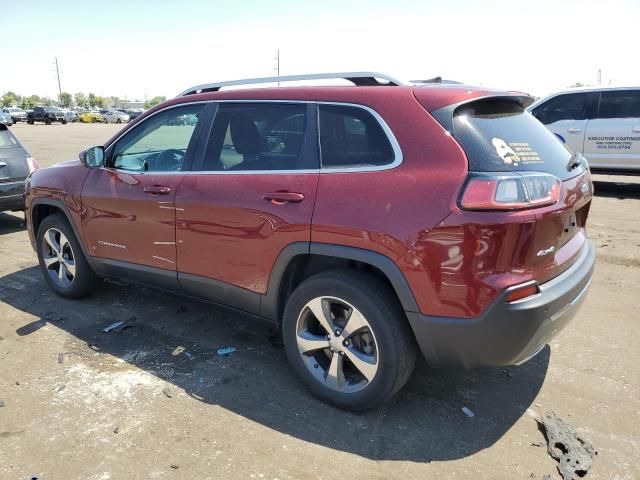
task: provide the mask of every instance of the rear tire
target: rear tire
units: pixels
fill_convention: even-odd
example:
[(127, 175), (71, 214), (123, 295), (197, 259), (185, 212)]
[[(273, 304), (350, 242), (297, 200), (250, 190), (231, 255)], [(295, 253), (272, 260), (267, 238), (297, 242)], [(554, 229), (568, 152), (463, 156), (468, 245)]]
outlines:
[(89, 295), (93, 290), (97, 282), (97, 278), (88, 263), (70, 225), (64, 215), (58, 213), (46, 217), (40, 224), (37, 234), (37, 251), (40, 267), (45, 279), (54, 292), (65, 298), (77, 299)]
[(32, 125), (34, 124), (34, 121), (30, 119), (28, 119), (27, 122), (27, 124)]
[(116, 121), (117, 124), (121, 124), (122, 122), (122, 121), (119, 117)]
[(51, 125), (52, 121), (51, 123), (51, 119), (47, 118), (45, 118), (44, 123), (47, 125)]
[(295, 372), (315, 396), (339, 408), (356, 411), (374, 408), (391, 399), (404, 385), (412, 373), (416, 358), (416, 344), (404, 313), (395, 296), (385, 284), (375, 276), (356, 270), (337, 269), (324, 272), (307, 279), (295, 289), (288, 300), (283, 316), (282, 327), (283, 340), (288, 359)]

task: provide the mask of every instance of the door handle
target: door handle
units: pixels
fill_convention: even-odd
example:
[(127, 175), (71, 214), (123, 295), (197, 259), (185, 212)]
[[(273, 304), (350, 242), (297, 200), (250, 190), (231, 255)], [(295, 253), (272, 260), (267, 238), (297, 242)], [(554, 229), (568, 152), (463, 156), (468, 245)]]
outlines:
[(583, 131), (582, 128), (572, 127), (573, 128), (568, 128), (567, 132), (572, 134), (581, 133)]
[(147, 193), (154, 195), (165, 195), (170, 193), (171, 192), (171, 188), (166, 186), (152, 185), (154, 186), (150, 186), (144, 187), (144, 192)]
[(636, 133), (640, 133), (640, 126), (634, 126), (632, 129), (633, 132)]
[(263, 195), (264, 199), (271, 202), (275, 204), (296, 203), (303, 201), (305, 197), (303, 194), (294, 192), (272, 192)]

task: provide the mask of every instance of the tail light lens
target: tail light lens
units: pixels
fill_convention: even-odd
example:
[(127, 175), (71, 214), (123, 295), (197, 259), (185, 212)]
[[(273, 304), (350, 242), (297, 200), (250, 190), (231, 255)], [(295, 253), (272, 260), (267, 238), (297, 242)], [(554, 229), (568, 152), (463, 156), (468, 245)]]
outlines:
[(521, 172), (519, 173), (472, 173), (469, 177), (460, 201), (461, 208), (471, 210), (517, 210), (535, 208), (554, 204), (559, 200), (561, 181), (551, 174), (534, 172)]
[(506, 296), (505, 301), (509, 303), (521, 300), (528, 297), (535, 295), (540, 292), (537, 283), (534, 283), (523, 285), (514, 289)]
[(28, 156), (27, 161), (29, 172), (29, 174), (33, 173), (36, 170), (40, 168), (40, 166), (38, 162), (35, 158), (29, 157)]

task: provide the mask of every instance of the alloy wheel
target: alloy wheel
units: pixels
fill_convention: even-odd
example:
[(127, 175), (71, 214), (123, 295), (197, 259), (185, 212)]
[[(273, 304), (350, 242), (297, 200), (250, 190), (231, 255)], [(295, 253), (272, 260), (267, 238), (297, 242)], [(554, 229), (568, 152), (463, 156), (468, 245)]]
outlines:
[(322, 296), (313, 299), (304, 306), (297, 320), (296, 331), (297, 346), (306, 367), (316, 380), (332, 390), (342, 393), (353, 393), (363, 390), (375, 377), (379, 367), (379, 356), (377, 342), (371, 326), (363, 314), (351, 304), (339, 298)]
[(52, 281), (58, 286), (64, 288), (68, 288), (74, 280), (76, 273), (76, 269), (75, 256), (71, 245), (67, 237), (59, 230), (55, 228), (49, 228), (44, 234), (41, 247), (42, 251), (42, 256), (45, 268)]

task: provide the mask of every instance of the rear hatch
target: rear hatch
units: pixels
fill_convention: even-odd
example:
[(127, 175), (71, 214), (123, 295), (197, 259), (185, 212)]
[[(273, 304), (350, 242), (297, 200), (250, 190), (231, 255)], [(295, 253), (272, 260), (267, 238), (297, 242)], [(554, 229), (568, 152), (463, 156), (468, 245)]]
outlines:
[(29, 175), (28, 155), (22, 146), (5, 125), (0, 125), (0, 183), (13, 182), (23, 180)]
[(593, 188), (587, 164), (581, 157), (574, 155), (537, 120), (524, 110), (533, 100), (526, 96), (507, 95), (482, 98), (465, 103), (441, 108), (431, 113), (453, 136), (462, 147), (468, 159), (469, 176), (459, 198), (459, 209), (480, 212), (482, 221), (513, 222), (517, 215), (529, 223), (529, 227), (519, 240), (518, 257), (513, 259), (511, 272), (528, 273), (539, 282), (547, 281), (568, 268), (577, 259), (586, 240), (585, 229)]

